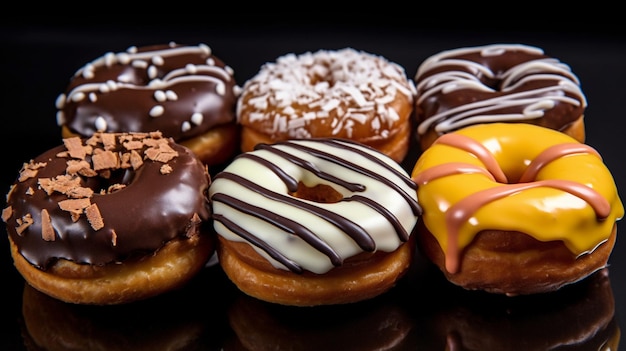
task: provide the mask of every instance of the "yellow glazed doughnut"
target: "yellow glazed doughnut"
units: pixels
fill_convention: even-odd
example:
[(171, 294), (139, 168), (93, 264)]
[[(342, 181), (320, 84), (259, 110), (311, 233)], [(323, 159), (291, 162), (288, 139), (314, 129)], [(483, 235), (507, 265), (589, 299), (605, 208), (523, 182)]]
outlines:
[(478, 289), (511, 295), (526, 294), (555, 290), (566, 284), (577, 281), (605, 266), (615, 242), (616, 223), (625, 213), (611, 174), (598, 153), (593, 148), (555, 130), (528, 124), (493, 123), (468, 127), (442, 136), (420, 156), (411, 174), (418, 186), (418, 198), (423, 208), (423, 220), (418, 240), (424, 252), (444, 273), (451, 282), (469, 289)]

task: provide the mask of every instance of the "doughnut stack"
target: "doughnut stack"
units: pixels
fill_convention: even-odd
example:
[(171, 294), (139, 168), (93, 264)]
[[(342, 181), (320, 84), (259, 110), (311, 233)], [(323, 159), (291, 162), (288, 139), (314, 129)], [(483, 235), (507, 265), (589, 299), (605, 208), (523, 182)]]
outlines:
[[(579, 281), (606, 267), (624, 210), (611, 174), (595, 149), (585, 144), (584, 113), (587, 103), (576, 75), (565, 64), (532, 46), (501, 44), (447, 50), (425, 59), (411, 80), (401, 66), (380, 56), (350, 48), (287, 54), (261, 66), (257, 74), (239, 86), (230, 67), (215, 56), (207, 45), (190, 46), (171, 43), (106, 54), (80, 68), (56, 102), (62, 144), (25, 163), (8, 194), (2, 218), (8, 229), (12, 256), (19, 272), (32, 287), (59, 300), (79, 304), (110, 305), (128, 303), (169, 292), (185, 284), (201, 270), (219, 267), (239, 290), (256, 299), (278, 305), (313, 306), (347, 304), (372, 299), (394, 288), (406, 275), (420, 252), (453, 284), (467, 289), (511, 296), (550, 292)], [(403, 168), (411, 145), (422, 150), (415, 163)]]

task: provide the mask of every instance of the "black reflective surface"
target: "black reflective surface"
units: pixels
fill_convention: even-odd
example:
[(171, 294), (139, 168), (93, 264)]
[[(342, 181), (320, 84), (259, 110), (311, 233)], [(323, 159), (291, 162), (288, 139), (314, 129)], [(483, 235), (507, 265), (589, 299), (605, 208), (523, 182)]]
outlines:
[[(418, 255), (411, 272), (390, 292), (373, 300), (351, 305), (314, 308), (296, 308), (267, 304), (242, 295), (224, 276), (218, 266), (209, 267), (183, 289), (149, 300), (129, 305), (108, 307), (67, 305), (28, 288), (12, 265), (5, 235), (0, 240), (0, 286), (2, 290), (0, 350), (262, 350), (369, 350), (616, 350), (626, 323), (626, 242), (618, 224), (618, 238), (608, 269), (553, 294), (512, 298), (464, 291), (450, 285)], [(221, 26), (208, 21), (204, 24), (174, 25), (159, 24), (127, 25), (97, 24), (87, 25), (1, 24), (3, 85), (1, 141), (3, 152), (0, 191), (5, 194), (23, 162), (60, 143), (60, 131), (56, 123), (54, 101), (75, 71), (85, 63), (109, 51), (121, 51), (130, 46), (173, 41), (192, 44), (205, 43), (235, 70), (235, 76), (240, 85), (255, 74), (262, 64), (287, 53), (351, 47), (381, 55), (403, 66), (409, 76), (413, 76), (419, 64), (430, 55), (446, 49), (493, 43), (522, 43), (542, 47), (547, 53), (570, 65), (579, 78), (588, 101), (585, 120), (588, 144), (597, 149), (612, 172), (621, 194), (626, 187), (624, 107), (626, 94), (626, 41), (613, 33), (588, 34), (559, 31), (489, 31), (447, 30), (396, 25), (388, 26), (305, 24), (239, 25)], [(410, 167), (418, 155), (413, 151), (403, 165)]]

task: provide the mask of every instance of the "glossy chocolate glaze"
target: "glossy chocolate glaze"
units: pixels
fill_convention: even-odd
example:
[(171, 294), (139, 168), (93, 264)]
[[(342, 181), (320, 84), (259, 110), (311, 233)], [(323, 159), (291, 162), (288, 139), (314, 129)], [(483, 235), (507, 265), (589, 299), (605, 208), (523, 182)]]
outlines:
[[(136, 150), (143, 158), (143, 164), (135, 170), (131, 168), (112, 170), (110, 179), (104, 176), (105, 172), (93, 177), (80, 176), (81, 186), (91, 188), (94, 192), (89, 201), (99, 209), (104, 226), (96, 231), (83, 213), (74, 221), (70, 213), (59, 208), (59, 202), (68, 199), (67, 195), (57, 192), (48, 195), (37, 183), (43, 178), (52, 178), (65, 174), (69, 158), (58, 155), (68, 149), (63, 145), (47, 151), (30, 162), (45, 164), (34, 177), (16, 182), (7, 196), (7, 208), (12, 209), (12, 215), (5, 220), (10, 238), (17, 246), (20, 253), (35, 266), (45, 269), (60, 258), (80, 263), (102, 265), (154, 252), (171, 239), (196, 234), (201, 221), (208, 220), (210, 216), (207, 195), (210, 179), (206, 169), (190, 150), (174, 143), (168, 137), (167, 142), (178, 155), (167, 162), (153, 161), (146, 156), (146, 146)], [(54, 232), (54, 240), (43, 240), (41, 214), (44, 208), (50, 215)], [(17, 220), (27, 215), (32, 216), (34, 222), (21, 233), (16, 230)], [(124, 184), (124, 188), (109, 193), (105, 190), (113, 184)], [(126, 151), (118, 142), (112, 151), (120, 154)], [(165, 164), (171, 167), (171, 173), (162, 173), (161, 168)], [(86, 161), (91, 162), (93, 158), (87, 154)]]
[(240, 90), (234, 79), (232, 69), (212, 53), (207, 45), (189, 46), (174, 44), (138, 47), (131, 47), (126, 52), (108, 53), (87, 64), (76, 72), (66, 90), (57, 100), (57, 123), (79, 136), (89, 136), (96, 132), (148, 132), (157, 130), (179, 142), (198, 136), (217, 126), (234, 122), (235, 106)]
[(489, 45), (480, 47), (466, 48), (446, 51), (433, 56), (422, 63), (415, 77), (418, 97), (416, 101), (416, 113), (418, 124), (418, 133), (422, 135), (433, 129), (440, 135), (467, 125), (490, 122), (525, 122), (563, 131), (582, 116), (586, 107), (586, 99), (580, 88), (579, 81), (567, 65), (544, 54), (541, 49), (523, 45)]

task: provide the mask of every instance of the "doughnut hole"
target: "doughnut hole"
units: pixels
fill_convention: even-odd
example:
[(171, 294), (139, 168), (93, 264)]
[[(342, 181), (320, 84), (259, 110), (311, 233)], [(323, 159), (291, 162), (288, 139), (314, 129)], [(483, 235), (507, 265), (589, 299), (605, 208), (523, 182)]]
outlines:
[(343, 195), (330, 186), (323, 184), (318, 184), (314, 186), (310, 187), (306, 185), (302, 182), (298, 182), (298, 190), (290, 194), (293, 196), (301, 199), (308, 200), (320, 203), (335, 203), (340, 201), (343, 199)]
[(135, 170), (129, 169), (118, 169), (114, 170), (110, 170), (100, 173), (100, 175), (96, 177), (89, 177), (85, 178), (85, 186), (99, 194), (104, 193), (111, 193), (121, 189), (120, 185), (125, 186), (131, 184), (136, 174)]

